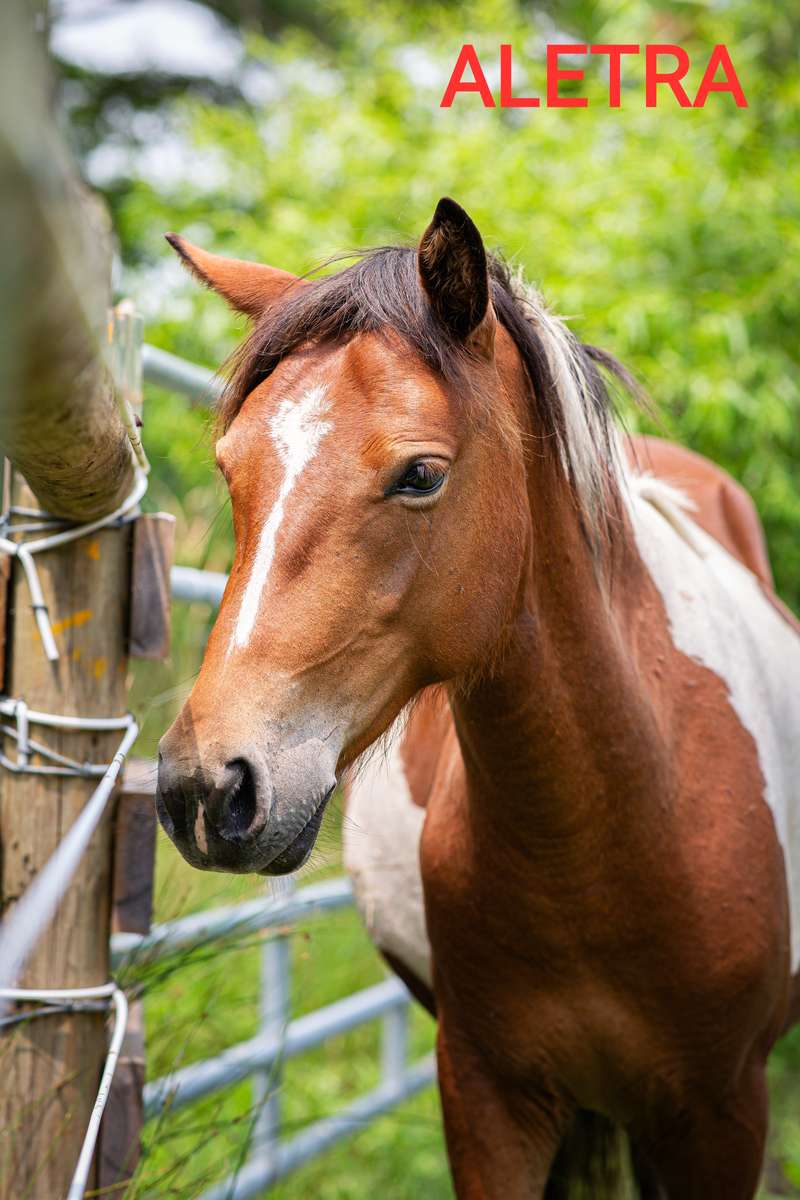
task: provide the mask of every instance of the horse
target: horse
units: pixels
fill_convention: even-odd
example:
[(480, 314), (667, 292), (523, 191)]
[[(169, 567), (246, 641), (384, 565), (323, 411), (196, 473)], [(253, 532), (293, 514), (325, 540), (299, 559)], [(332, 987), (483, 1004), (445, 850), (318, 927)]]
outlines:
[(313, 280), (259, 264), (213, 255), (172, 234), (167, 238), (193, 274), (253, 321), (221, 401), (217, 460), (231, 493), (236, 556), (192, 693), (160, 744), (157, 808), (163, 826), (185, 858), (197, 868), (274, 875), (294, 871), (308, 858), (336, 783), (348, 780), (345, 858), (368, 930), (387, 960), (437, 1019), (438, 1077), (451, 1173), (458, 1200), (508, 1200), (632, 1194), (651, 1200), (750, 1200), (758, 1187), (768, 1118), (765, 1066), (770, 1048), (800, 1015), (800, 626), (775, 596), (760, 520), (746, 491), (710, 461), (659, 438), (623, 435), (614, 416), (613, 390), (636, 383), (611, 354), (581, 343), (530, 287), (487, 250), (473, 221), (456, 202), (443, 197), (417, 247), (386, 246)]

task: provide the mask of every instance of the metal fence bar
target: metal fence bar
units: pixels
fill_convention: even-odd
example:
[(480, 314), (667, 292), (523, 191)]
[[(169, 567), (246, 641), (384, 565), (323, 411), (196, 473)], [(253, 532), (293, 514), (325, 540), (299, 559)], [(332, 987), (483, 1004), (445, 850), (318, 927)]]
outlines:
[(405, 1006), (388, 1011), (382, 1021), (381, 1066), (381, 1082), (388, 1087), (394, 1087), (400, 1083), (407, 1066), (409, 1042), (409, 1007)]
[[(189, 398), (193, 404), (208, 405), (219, 398), (224, 388), (224, 381), (211, 370), (190, 362), (161, 349), (146, 343), (142, 346), (141, 358), (143, 378), (149, 382), (177, 392)], [(224, 573), (207, 571), (187, 567), (175, 566), (171, 572), (172, 595), (174, 599), (190, 602), (198, 601), (218, 606), (228, 578)]]
[(161, 349), (145, 343), (142, 348), (142, 367), (145, 380), (154, 384), (177, 392), (185, 396), (197, 405), (209, 404), (219, 398), (224, 387), (224, 382), (215, 372), (190, 362)]
[(242, 936), (268, 928), (285, 925), (325, 912), (349, 906), (352, 902), (352, 887), (348, 878), (340, 877), (304, 887), (285, 899), (263, 898), (239, 904), (202, 911), (168, 923), (153, 926), (148, 934), (117, 933), (111, 938), (112, 962), (115, 970), (148, 964), (170, 954), (204, 946), (216, 940), (233, 936)]
[(343, 1033), (371, 1019), (380, 1017), (389, 1010), (409, 1003), (409, 995), (404, 985), (397, 979), (387, 979), (381, 983), (355, 993), (294, 1020), (276, 1037), (260, 1034), (225, 1051), (219, 1056), (193, 1064), (147, 1085), (144, 1092), (145, 1117), (152, 1117), (166, 1107), (174, 1111), (210, 1093), (240, 1081), (259, 1071), (265, 1071), (280, 1059), (288, 1059), (315, 1047), (330, 1036)]
[[(190, 362), (161, 349), (146, 343), (142, 346), (142, 370), (144, 379), (151, 383), (177, 392), (187, 397), (196, 405), (208, 404), (219, 398), (224, 387), (224, 381), (211, 370)], [(189, 602), (196, 601), (219, 605), (228, 577), (223, 573), (199, 570), (194, 568), (177, 566), (171, 569), (172, 598)]]
[[(277, 1042), (283, 1040), (290, 1021), (291, 1005), (291, 945), (288, 937), (280, 934), (265, 941), (262, 948), (260, 991), (260, 1032), (262, 1037)], [(259, 1110), (253, 1133), (253, 1150), (265, 1167), (272, 1160), (280, 1138), (281, 1120), (281, 1106), (282, 1060), (277, 1058), (269, 1070), (257, 1073), (253, 1081), (254, 1101)], [(273, 895), (286, 901), (292, 896), (296, 886), (291, 876), (272, 880)]]
[(202, 570), (184, 566), (174, 566), (171, 570), (171, 590), (173, 599), (191, 602), (199, 601), (215, 606), (220, 604), (228, 578), (225, 573)]
[[(277, 936), (266, 941), (262, 953), (262, 1015), (261, 1036), (279, 1046), (284, 1042), (289, 1022), (291, 981), (290, 972), (290, 943), (286, 936)], [(281, 1117), (282, 1054), (279, 1054), (265, 1071), (256, 1072), (253, 1079), (254, 1102), (259, 1111), (253, 1129), (253, 1153), (265, 1164), (272, 1161), (280, 1139)]]
[(239, 1172), (201, 1194), (197, 1200), (248, 1200), (297, 1168), (352, 1134), (430, 1084), (436, 1079), (435, 1059), (430, 1055), (411, 1066), (404, 1074), (401, 1082), (396, 1086), (380, 1085), (330, 1117), (319, 1120), (277, 1148), (273, 1161), (266, 1166), (256, 1158), (250, 1159)]
[[(0, 988), (9, 989), (15, 982), (29, 954), (58, 907), (104, 813), (121, 768), (139, 733), (138, 725), (132, 717), (126, 717), (127, 728), (112, 760), (78, 816), (3, 923), (0, 938)], [(65, 719), (79, 725), (97, 726), (100, 721), (77, 717)], [(4, 1015), (7, 999), (0, 999), (0, 1016)]]

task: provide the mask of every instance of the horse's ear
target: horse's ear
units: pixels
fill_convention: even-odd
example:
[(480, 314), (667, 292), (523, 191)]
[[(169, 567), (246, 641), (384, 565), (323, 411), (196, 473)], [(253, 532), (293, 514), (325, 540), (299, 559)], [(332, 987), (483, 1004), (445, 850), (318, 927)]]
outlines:
[(249, 261), (229, 258), (204, 251), (176, 234), (166, 233), (166, 239), (195, 277), (221, 295), (236, 310), (255, 320), (282, 296), (306, 282), (288, 272)]
[(418, 269), (424, 291), (439, 320), (473, 351), (489, 357), (493, 351), (495, 320), (490, 300), (487, 257), (479, 231), (464, 209), (449, 197), (443, 197), (439, 202), (431, 222), (422, 237), (418, 251)]

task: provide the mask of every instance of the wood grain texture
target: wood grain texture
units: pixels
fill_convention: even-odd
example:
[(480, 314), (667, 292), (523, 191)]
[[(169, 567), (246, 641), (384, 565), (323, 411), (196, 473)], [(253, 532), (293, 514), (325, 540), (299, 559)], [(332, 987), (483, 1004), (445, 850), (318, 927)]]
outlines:
[(157, 822), (154, 804), (156, 764), (150, 760), (139, 759), (127, 764), (116, 812), (114, 835), (114, 862), (112, 900), (112, 932), (131, 932), (145, 934), (149, 931), (151, 922)]
[[(114, 836), (114, 863), (112, 905), (112, 931), (147, 934), (151, 924), (156, 835), (156, 820), (154, 804), (155, 764), (147, 759), (127, 762), (117, 808)], [(135, 999), (130, 1005), (128, 1024), (101, 1129), (98, 1159), (98, 1187), (119, 1189), (132, 1178), (139, 1160), (141, 1131), (144, 1121), (145, 1042), (143, 1003)]]
[(171, 631), (171, 598), (170, 569), (173, 557), (175, 519), (170, 513), (143, 514), (135, 523), (133, 539), (133, 563), (132, 567), (129, 652), (131, 657), (146, 659), (164, 659), (169, 655)]
[(105, 1194), (112, 1196), (125, 1196), (124, 1184), (134, 1176), (140, 1155), (140, 1137), (144, 1119), (145, 1046), (143, 1024), (143, 1005), (140, 1000), (130, 1005), (128, 1026), (111, 1089), (101, 1131), (98, 1156), (98, 1189), (112, 1189)]
[[(11, 571), (11, 561), (8, 555), (0, 554), (0, 693), (4, 690), (8, 605), (8, 593)], [(10, 502), (9, 497), (10, 467), (5, 460), (0, 458), (0, 512), (6, 512)]]
[[(43, 711), (90, 716), (122, 715), (126, 710), (126, 642), (131, 529), (110, 529), (39, 556), (38, 566), (61, 658), (52, 664), (45, 659), (31, 610), (29, 594), (18, 565), (14, 564), (11, 588), (11, 637), (7, 677), (10, 692)], [(107, 1043), (105, 1015), (71, 1014), (44, 1017), (13, 1026), (0, 1042), (0, 1199), (55, 1200), (66, 1192), (94, 1098)], [(38, 987), (80, 986), (103, 983), (109, 978), (112, 801), (51, 924), (33, 952), (19, 985)], [(95, 784), (79, 779), (47, 779), (0, 773), (0, 842), (3, 846), (0, 885), (4, 913), (11, 909), (82, 810)], [(119, 742), (119, 734), (66, 733), (38, 728), (32, 733), (60, 751), (82, 760), (109, 762)], [(20, 481), (14, 484), (14, 502), (31, 504), (31, 495)]]

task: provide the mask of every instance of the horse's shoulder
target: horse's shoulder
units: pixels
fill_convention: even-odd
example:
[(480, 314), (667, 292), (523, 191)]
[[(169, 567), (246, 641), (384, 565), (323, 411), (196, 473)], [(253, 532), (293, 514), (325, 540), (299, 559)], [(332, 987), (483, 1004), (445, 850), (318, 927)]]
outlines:
[(638, 435), (627, 439), (626, 447), (630, 464), (635, 470), (648, 471), (683, 492), (693, 504), (692, 519), (761, 580), (767, 589), (772, 592), (773, 581), (762, 524), (754, 504), (747, 491), (724, 470), (708, 459), (684, 447), (651, 435)]

